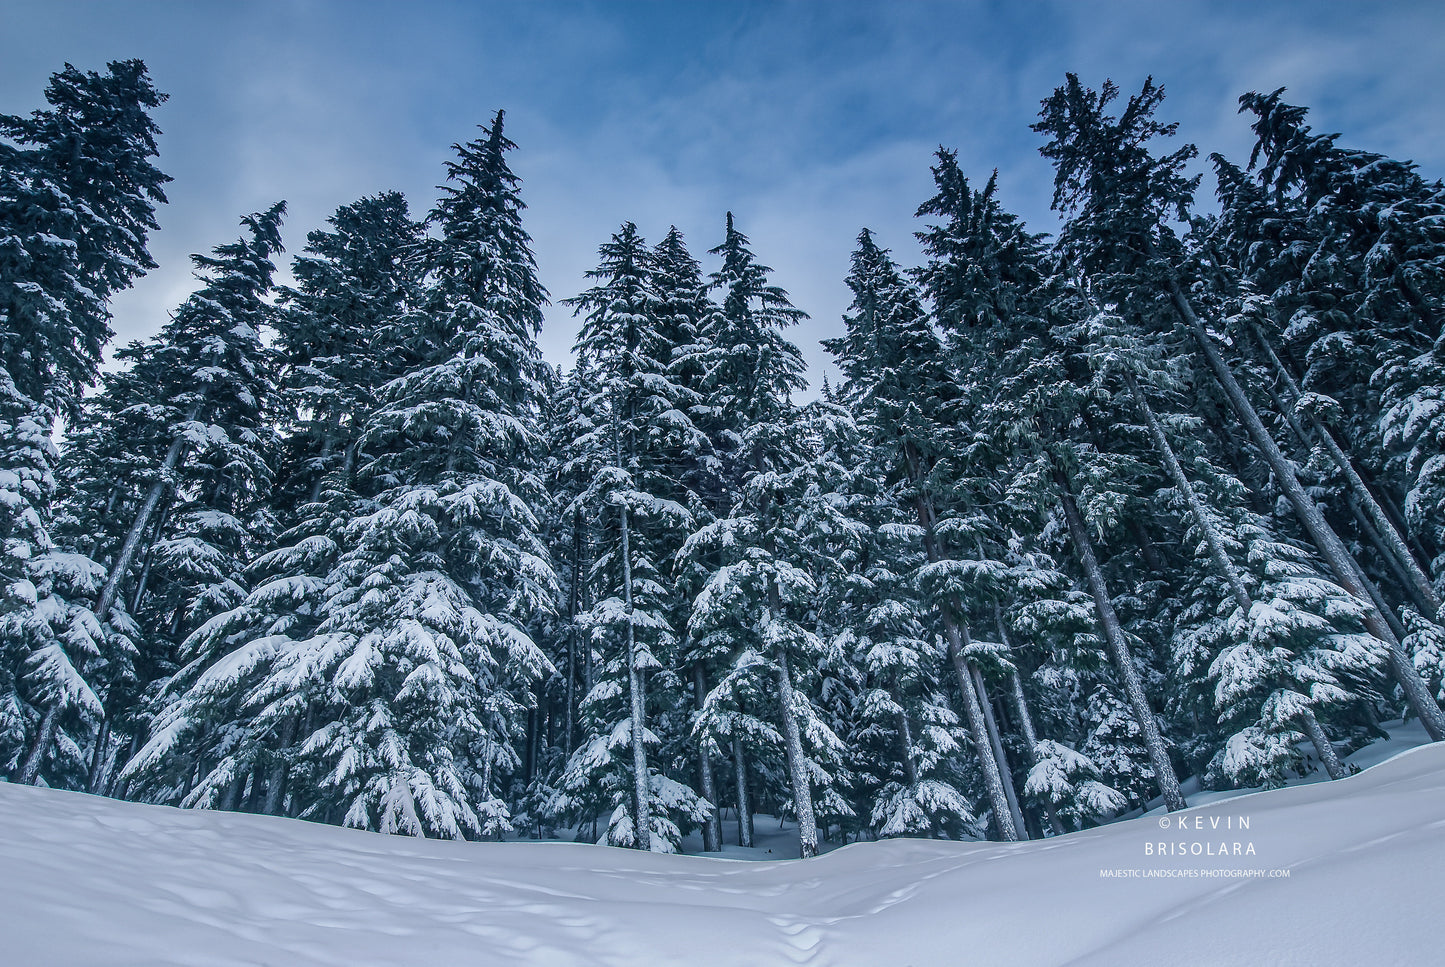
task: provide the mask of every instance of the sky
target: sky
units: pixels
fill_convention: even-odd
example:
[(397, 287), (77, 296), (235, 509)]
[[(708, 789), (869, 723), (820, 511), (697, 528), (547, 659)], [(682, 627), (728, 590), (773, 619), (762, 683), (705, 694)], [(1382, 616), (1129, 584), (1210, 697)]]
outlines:
[[(939, 145), (957, 150), (963, 170), (980, 185), (997, 167), (1001, 202), (1039, 232), (1055, 231), (1051, 171), (1031, 130), (1040, 103), (1070, 70), (1093, 88), (1112, 77), (1127, 94), (1151, 74), (1167, 91), (1160, 117), (1180, 121), (1179, 138), (1244, 163), (1252, 144), (1247, 119), (1236, 114), (1239, 93), (1288, 87), (1287, 101), (1309, 106), (1316, 131), (1341, 132), (1343, 143), (1417, 161), (1431, 180), (1445, 174), (1445, 5), (1438, 2), (984, 2), (546, 2), (367, 2), (363, 0), (264, 0), (245, 3), (0, 0), (0, 112), (23, 113), (42, 106), (47, 77), (66, 63), (98, 71), (110, 60), (140, 57), (169, 101), (155, 113), (162, 131), (159, 166), (174, 178), (149, 248), (161, 266), (113, 302), (117, 344), (151, 335), (194, 287), (188, 255), (237, 238), (239, 216), (287, 199), (286, 245), (292, 255), (337, 207), (378, 191), (401, 189), (418, 217), (433, 207), (453, 143), (468, 140), (503, 107), (540, 273), (553, 298), (540, 341), (549, 361), (567, 362), (577, 323), (561, 300), (580, 292), (599, 245), (629, 219), (653, 242), (675, 223), (709, 271), (728, 211), (808, 319), (793, 331), (816, 383), (828, 366), (818, 340), (838, 333), (850, 296), (843, 282), (858, 232), (865, 226), (907, 266), (918, 261), (916, 208), (933, 193), (929, 164)], [(1200, 200), (1213, 198), (1208, 176)]]

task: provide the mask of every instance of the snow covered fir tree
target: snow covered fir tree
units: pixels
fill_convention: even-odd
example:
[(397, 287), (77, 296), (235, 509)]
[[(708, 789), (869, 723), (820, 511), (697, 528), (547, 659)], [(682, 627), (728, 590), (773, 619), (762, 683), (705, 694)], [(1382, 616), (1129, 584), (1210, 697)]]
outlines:
[(1033, 121), (1063, 223), (1051, 238), (1004, 208), (996, 176), (937, 150), (929, 196), (915, 200), (919, 265), (908, 267), (867, 227), (837, 273), (853, 300), (823, 345), (838, 374), (809, 394), (804, 354), (789, 333), (806, 315), (745, 233), (749, 212), (720, 212), (706, 242), (625, 223), (598, 245), (596, 267), (556, 301), (578, 321), (572, 359), (550, 366), (537, 345), (550, 297), (541, 283), (503, 111), (450, 150), (439, 198), (415, 209), (395, 190), (355, 199), (309, 233), (283, 275), (283, 201), (242, 217), (240, 236), (193, 257), (197, 285), (153, 336), (118, 348), (105, 369), (113, 297), (156, 266), (146, 247), (166, 192), (151, 112), (166, 100), (134, 59), (92, 73), (65, 65), (30, 115), (0, 115), (0, 768), (5, 780), (148, 802), (294, 817), (390, 833), (467, 839), (564, 838), (663, 852), (753, 844), (755, 815), (786, 818), (803, 857), (862, 838), (1039, 839), (1098, 825), (1152, 804), (1185, 809), (1192, 791), (1279, 786), (1311, 770), (1343, 778), (1348, 758), (1402, 717), (1445, 739), (1445, 187), (1412, 165), (1316, 132), (1282, 90), (1239, 97), (1250, 156), (1208, 158), (1208, 189), (1152, 78), (1132, 92), (1067, 75)]

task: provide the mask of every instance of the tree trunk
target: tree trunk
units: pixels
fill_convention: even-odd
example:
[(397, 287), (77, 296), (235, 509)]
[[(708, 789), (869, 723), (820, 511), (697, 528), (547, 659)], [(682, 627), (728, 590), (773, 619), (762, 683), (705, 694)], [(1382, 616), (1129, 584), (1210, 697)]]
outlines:
[(972, 685), (970, 669), (962, 654), (962, 635), (959, 625), (945, 609), (943, 616), (948, 656), (957, 677), (971, 737), (984, 777), (985, 787), (1001, 838), (1006, 841), (1018, 841), (1019, 833), (1013, 822), (1012, 812), (998, 764), (993, 752), (979, 699)]
[[(702, 795), (712, 805), (702, 826), (703, 852), (719, 852), (722, 848), (721, 821), (712, 766), (707, 754), (705, 741), (699, 737), (697, 744), (698, 769)], [(693, 674), (696, 708), (700, 711), (703, 707), (706, 694), (705, 671), (700, 661), (693, 664)]]
[(278, 746), (273, 755), (266, 786), (266, 795), (263, 808), (264, 814), (276, 816), (282, 815), (289, 763), (287, 753), (295, 738), (299, 724), (296, 715), (291, 715), (284, 721), (278, 739)]
[(1328, 774), (1332, 780), (1343, 778), (1345, 771), (1331, 743), (1317, 719), (1310, 710), (1306, 709), (1302, 717), (1305, 728)]
[(44, 712), (38, 728), (36, 738), (17, 775), (17, 782), (21, 784), (36, 784), (45, 756), (53, 744), (58, 727), (58, 709), (52, 704)]
[(579, 611), (582, 575), (581, 561), (582, 547), (582, 518), (580, 508), (574, 512), (573, 529), (573, 541), (572, 576), (568, 598), (567, 669), (565, 692), (565, 724), (566, 736), (564, 745), (569, 756), (575, 749), (575, 713), (577, 702), (575, 681), (576, 677), (576, 641), (577, 637), (576, 620)]
[(798, 824), (800, 858), (806, 859), (818, 855), (818, 837), (809, 778), (794, 704), (795, 698), (785, 650), (780, 646), (776, 653), (779, 700), (786, 754)]
[[(318, 462), (324, 462), (330, 455), (338, 438), (343, 414), (338, 410), (332, 414), (332, 418), (323, 439), (323, 444), (318, 457)], [(317, 474), (310, 491), (309, 502), (313, 504), (318, 502), (322, 485), (326, 472), (322, 469)]]
[(1133, 374), (1125, 371), (1123, 377), (1127, 388), (1144, 417), (1152, 440), (1171, 481), (1184, 497), (1191, 514), (1204, 536), (1210, 560), (1218, 576), (1225, 580), (1235, 601), (1246, 618), (1250, 613), (1252, 602), (1240, 576), (1225, 550), (1222, 538), (1182, 468), (1158, 418), (1137, 383)]
[(1068, 480), (1060, 467), (1054, 463), (1052, 472), (1060, 493), (1067, 525), (1096, 606), (1096, 612), (1108, 646), (1112, 662), (1122, 682), (1130, 705), (1143, 734), (1147, 751), (1157, 779), (1166, 809), (1171, 812), (1187, 807), (1155, 717), (1146, 697), (1116, 614), (1113, 609), (1102, 574)]
[(265, 777), (265, 770), (263, 764), (258, 761), (253, 766), (251, 770), (250, 781), (241, 810), (250, 813), (258, 813), (261, 802), (261, 791)]
[[(124, 771), (117, 772), (113, 770), (108, 773), (105, 793), (108, 797), (125, 800), (128, 796), (132, 780), (129, 776), (124, 776)], [(141, 746), (141, 737), (138, 731), (130, 734), (130, 740), (125, 760), (127, 762), (131, 761), (139, 751)]]
[(630, 726), (633, 774), (632, 794), (634, 830), (637, 849), (650, 851), (650, 786), (645, 747), (645, 699), (643, 673), (639, 665), (639, 654), (635, 631), (630, 556), (629, 517), (626, 504), (619, 504), (621, 533), (624, 597), (627, 620), (628, 678), (631, 718)]
[[(1354, 495), (1346, 492), (1346, 502), (1361, 531), (1404, 591), (1407, 597), (1411, 597), (1411, 579), (1405, 567), (1387, 545)], [(1397, 639), (1403, 640), (1407, 633), (1394, 610), (1385, 600), (1376, 583), (1369, 579), (1355, 561), (1361, 580), (1375, 605)], [(1283, 400), (1276, 389), (1267, 385), (1266, 389), (1271, 401), (1284, 418), (1298, 442), (1308, 451), (1311, 447), (1309, 436), (1299, 422), (1290, 405)], [(1430, 607), (1429, 601), (1414, 594), (1413, 601), (1417, 611)]]
[[(1418, 612), (1432, 620), (1439, 620), (1442, 603), (1425, 572), (1386, 513), (1355, 468), (1353, 462), (1329, 430), (1312, 411), (1308, 416), (1310, 425), (1346, 481), (1350, 494), (1358, 504), (1359, 511), (1368, 519), (1377, 533), (1374, 537), (1384, 556), (1405, 572), (1404, 586)], [(1284, 382), (1293, 400), (1299, 400), (1301, 393), (1300, 388), (1277, 355), (1258, 325), (1251, 322), (1250, 328), (1269, 358), (1274, 369)]]
[(162, 505), (154, 516), (154, 522), (142, 561), (142, 565), (131, 600), (130, 611), (132, 617), (138, 613), (143, 602), (153, 564), (156, 546), (163, 534), (171, 512), (175, 504), (172, 494)]
[(895, 723), (899, 734), (900, 750), (906, 782), (910, 788), (916, 788), (919, 780), (916, 761), (913, 752), (913, 743), (907, 713), (900, 708), (895, 717)]
[[(172, 442), (162, 463), (158, 479), (153, 482), (144, 499), (130, 528), (98, 598), (95, 613), (98, 619), (105, 621), (119, 591), (120, 584), (128, 571), (139, 548), (141, 537), (170, 483), (169, 477), (185, 451), (185, 442), (179, 435)], [(199, 414), (200, 407), (197, 403), (188, 415), (186, 422), (193, 422)]]
[[(1159, 421), (1135, 382), (1132, 374), (1125, 373), (1125, 379), (1129, 389), (1146, 418), (1151, 435), (1175, 485), (1184, 495), (1191, 512), (1205, 537), (1211, 560), (1218, 576), (1225, 580), (1235, 601), (1247, 618), (1252, 608), (1252, 602), (1238, 570), (1225, 552), (1221, 538), (1181, 467)], [(1343, 770), (1326, 734), (1311, 710), (1305, 709), (1302, 716), (1307, 732), (1331, 778), (1336, 779), (1343, 777)]]
[(109, 757), (109, 749), (111, 729), (111, 721), (110, 716), (106, 715), (100, 724), (94, 744), (87, 777), (86, 790), (93, 794), (98, 793), (102, 784), (103, 773)]
[(971, 680), (978, 695), (992, 751), (999, 767), (1000, 776), (1014, 826), (1020, 838), (1027, 838), (1026, 825), (1018, 800), (1011, 771), (998, 727), (982, 676), (977, 667), (970, 664)]
[(748, 792), (746, 761), (740, 736), (734, 735), (732, 744), (735, 767), (735, 774), (738, 818), (738, 836), (739, 846), (750, 848), (754, 846), (754, 832), (752, 812)]
[[(944, 629), (949, 659), (955, 671), (974, 749), (984, 776), (985, 786), (1001, 837), (1006, 841), (1017, 841), (1019, 834), (1012, 821), (1012, 815), (1000, 772), (989, 741), (982, 710), (972, 685), (967, 663), (962, 655), (963, 633), (951, 607), (943, 606), (938, 609)], [(918, 456), (909, 444), (905, 450), (909, 473), (919, 491), (915, 499), (915, 512), (923, 530), (926, 556), (930, 564), (939, 561), (940, 556), (934, 536), (934, 510), (921, 489), (923, 476)]]
[(246, 773), (240, 773), (233, 778), (224, 791), (217, 803), (217, 808), (222, 811), (239, 811), (242, 793), (245, 787)]
[(1263, 453), (1281, 488), (1341, 587), (1356, 597), (1365, 610), (1364, 622), (1368, 631), (1385, 645), (1390, 666), (1408, 702), (1433, 742), (1445, 740), (1445, 717), (1366, 589), (1367, 582), (1345, 546), (1299, 483), (1291, 467), (1268, 432), (1219, 352), (1212, 337), (1194, 311), (1172, 271), (1168, 279), (1171, 298), (1180, 317), (1193, 332), (1207, 362), (1254, 443)]
[[(1031, 766), (1037, 764), (1037, 748), (1039, 740), (1017, 667), (1009, 671), (1009, 689), (1008, 693), (1028, 748), (1028, 760)], [(994, 616), (1001, 642), (1012, 658), (1014, 653), (1000, 605), (994, 602)], [(1068, 831), (1052, 803), (1045, 800), (1042, 805), (1050, 826), (1056, 835), (1064, 835)]]

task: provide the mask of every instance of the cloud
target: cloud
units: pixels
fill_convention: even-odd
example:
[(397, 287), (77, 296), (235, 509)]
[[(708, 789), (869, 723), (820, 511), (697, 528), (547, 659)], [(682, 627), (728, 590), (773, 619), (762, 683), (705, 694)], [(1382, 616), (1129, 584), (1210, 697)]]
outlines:
[[(1169, 91), (1164, 115), (1181, 121), (1181, 137), (1243, 161), (1251, 142), (1247, 121), (1234, 113), (1239, 92), (1288, 85), (1295, 101), (1312, 105), (1316, 129), (1345, 131), (1345, 142), (1416, 159), (1433, 178), (1445, 168), (1439, 99), (1445, 68), (1434, 50), (1445, 18), (1438, 4), (1244, 3), (1060, 3), (414, 4), (405, 9), (378, 3), (263, 3), (244, 6), (11, 2), (0, 48), (0, 111), (38, 107), (46, 76), (66, 61), (97, 69), (108, 59), (141, 55), (172, 100), (161, 110), (163, 168), (176, 177), (151, 250), (163, 267), (114, 303), (122, 339), (150, 334), (193, 287), (186, 256), (236, 237), (238, 216), (286, 197), (291, 206), (285, 236), (293, 253), (336, 207), (378, 190), (403, 189), (418, 216), (432, 205), (452, 144), (504, 106), (543, 280), (557, 300), (580, 291), (598, 245), (628, 219), (654, 240), (676, 223), (699, 259), (722, 238), (723, 212), (733, 210), (760, 258), (813, 319), (793, 332), (816, 372), (825, 362), (816, 339), (836, 332), (849, 295), (843, 283), (856, 233), (866, 224), (905, 262), (916, 259), (914, 208), (931, 194), (930, 153), (940, 144), (958, 149), (964, 170), (980, 183), (997, 166), (1001, 200), (1039, 232), (1053, 229), (1050, 170), (1029, 127), (1043, 98), (1069, 69), (1093, 86), (1112, 76), (1126, 92), (1152, 73)], [(566, 360), (576, 328), (567, 308), (552, 306), (541, 342), (548, 359)]]

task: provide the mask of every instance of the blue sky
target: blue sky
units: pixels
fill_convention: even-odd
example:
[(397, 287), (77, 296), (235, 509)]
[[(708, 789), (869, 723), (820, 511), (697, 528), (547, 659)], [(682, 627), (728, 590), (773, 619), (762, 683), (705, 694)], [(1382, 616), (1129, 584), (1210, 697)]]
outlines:
[[(999, 167), (1002, 200), (1036, 231), (1052, 231), (1051, 173), (1029, 128), (1042, 98), (1072, 70), (1093, 87), (1112, 76), (1127, 93), (1152, 73), (1169, 93), (1162, 114), (1181, 122), (1180, 137), (1244, 162), (1251, 142), (1235, 101), (1242, 91), (1287, 86), (1289, 100), (1311, 106), (1315, 129), (1342, 132), (1344, 142), (1418, 161), (1428, 178), (1445, 175), (1445, 3), (957, 2), (663, 3), (70, 2), (0, 0), (0, 112), (40, 107), (47, 76), (65, 62), (100, 70), (107, 60), (141, 56), (170, 100), (157, 115), (163, 129), (161, 167), (175, 178), (150, 249), (162, 266), (114, 303), (120, 340), (149, 335), (193, 287), (187, 255), (236, 237), (238, 216), (286, 198), (291, 208), (285, 235), (291, 253), (337, 206), (382, 189), (402, 189), (419, 216), (432, 206), (450, 148), (504, 106), (543, 280), (556, 302), (579, 291), (598, 245), (626, 219), (654, 241), (676, 223), (699, 258), (721, 239), (724, 211), (733, 210), (760, 258), (812, 319), (793, 332), (818, 376), (826, 358), (816, 341), (837, 331), (849, 296), (842, 282), (858, 230), (866, 224), (907, 264), (916, 257), (914, 209), (930, 194), (929, 158), (939, 144), (958, 149), (962, 167), (980, 182)], [(565, 362), (576, 328), (569, 311), (551, 307), (541, 342), (548, 359)]]

